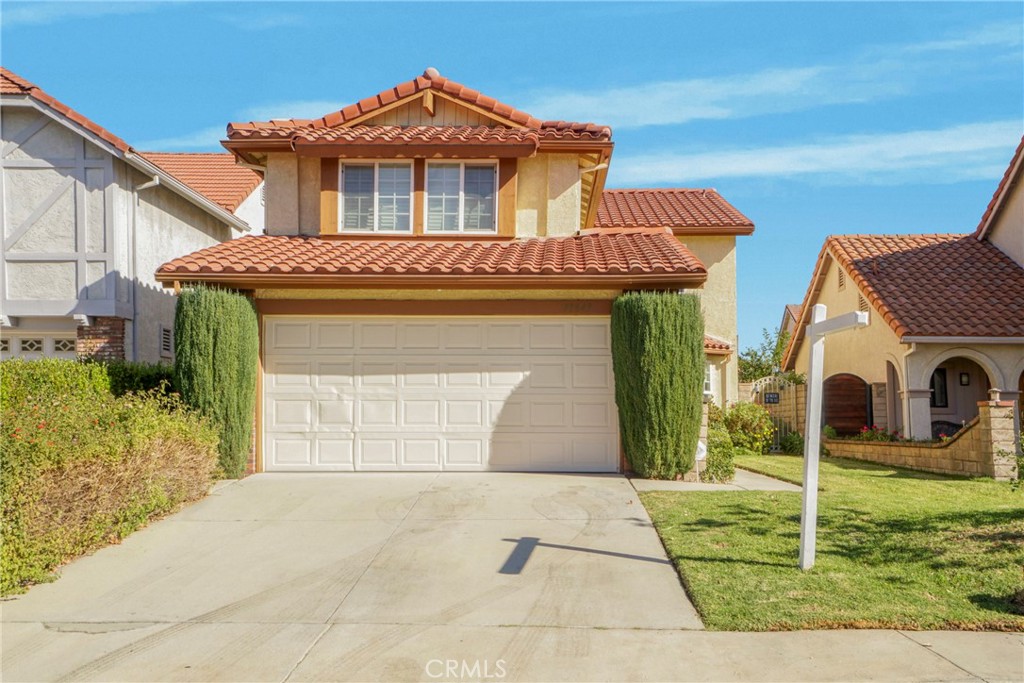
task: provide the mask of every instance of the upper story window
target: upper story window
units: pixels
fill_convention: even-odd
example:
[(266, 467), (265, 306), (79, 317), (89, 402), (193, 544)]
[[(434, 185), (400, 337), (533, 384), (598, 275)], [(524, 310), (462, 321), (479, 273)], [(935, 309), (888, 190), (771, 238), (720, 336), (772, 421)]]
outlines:
[(343, 164), (341, 168), (340, 230), (355, 232), (411, 232), (412, 182), (412, 163), (391, 163), (379, 162), (373, 163)]
[(461, 163), (428, 163), (426, 173), (426, 216), (425, 227), (427, 232), (495, 232), (497, 227), (496, 199), (497, 195), (497, 164), (465, 162)]

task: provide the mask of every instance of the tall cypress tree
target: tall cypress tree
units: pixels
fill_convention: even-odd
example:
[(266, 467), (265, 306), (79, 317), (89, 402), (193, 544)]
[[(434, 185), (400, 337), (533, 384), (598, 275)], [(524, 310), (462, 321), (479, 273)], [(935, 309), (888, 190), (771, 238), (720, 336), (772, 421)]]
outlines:
[(211, 419), (217, 426), (220, 433), (220, 464), (225, 476), (234, 478), (243, 474), (251, 443), (255, 401), (258, 354), (258, 323), (254, 306), (248, 298), (235, 292), (196, 285), (181, 292), (177, 303), (175, 319), (175, 382), (185, 402)]
[(693, 468), (701, 421), (705, 358), (703, 346), (704, 324), (699, 302), (695, 296), (655, 292), (626, 293), (614, 302), (612, 313), (612, 347), (616, 392), (623, 444), (627, 459), (634, 471), (644, 477), (672, 478)]

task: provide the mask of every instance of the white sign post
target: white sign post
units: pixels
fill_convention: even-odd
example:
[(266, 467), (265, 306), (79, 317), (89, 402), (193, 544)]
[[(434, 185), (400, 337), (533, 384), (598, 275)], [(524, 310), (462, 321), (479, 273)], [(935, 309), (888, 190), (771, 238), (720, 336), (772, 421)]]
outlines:
[(808, 391), (805, 436), (803, 491), (799, 559), (799, 566), (803, 571), (812, 568), (815, 560), (818, 480), (823, 384), (824, 337), (829, 334), (868, 325), (868, 313), (860, 311), (852, 312), (830, 320), (825, 319), (827, 311), (825, 304), (818, 304), (813, 307), (811, 321), (806, 330), (806, 337), (811, 346), (807, 380)]

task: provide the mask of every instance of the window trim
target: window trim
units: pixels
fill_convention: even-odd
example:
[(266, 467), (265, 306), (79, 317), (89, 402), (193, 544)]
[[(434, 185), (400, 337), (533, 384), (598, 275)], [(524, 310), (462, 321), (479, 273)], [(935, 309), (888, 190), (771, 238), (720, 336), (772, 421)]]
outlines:
[[(337, 230), (338, 234), (358, 234), (371, 235), (375, 234), (394, 235), (410, 235), (414, 233), (415, 201), (415, 168), (412, 160), (341, 160), (338, 166), (338, 211)], [(381, 164), (390, 165), (400, 165), (409, 167), (409, 229), (397, 230), (378, 230), (379, 220), (379, 168)], [(346, 228), (344, 224), (345, 214), (344, 170), (346, 166), (373, 167), (373, 229), (362, 229)]]
[[(423, 178), (423, 233), (433, 235), (498, 235), (500, 215), (499, 209), (500, 193), (500, 165), (499, 160), (491, 159), (458, 159), (456, 160), (427, 160), (424, 165)], [(431, 166), (445, 166), (459, 166), (459, 224), (457, 230), (442, 230), (429, 228), (429, 170)], [(489, 166), (493, 168), (493, 192), (494, 202), (493, 215), (494, 221), (493, 228), (482, 230), (466, 230), (464, 225), (465, 213), (465, 165), (482, 166)]]

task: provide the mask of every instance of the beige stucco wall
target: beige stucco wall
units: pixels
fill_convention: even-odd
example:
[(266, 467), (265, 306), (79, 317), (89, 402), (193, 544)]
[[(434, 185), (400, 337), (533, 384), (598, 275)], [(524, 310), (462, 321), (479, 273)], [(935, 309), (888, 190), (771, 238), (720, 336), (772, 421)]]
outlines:
[(1024, 266), (1024, 191), (1021, 183), (1017, 183), (1006, 197), (1004, 207), (994, 224), (990, 228), (988, 234), (988, 240), (1018, 263)]
[[(704, 263), (708, 271), (708, 278), (699, 294), (705, 319), (705, 330), (707, 334), (729, 342), (735, 351), (738, 347), (736, 274), (737, 269), (735, 236), (726, 235), (722, 236), (680, 236), (679, 240)], [(738, 355), (734, 352), (721, 366), (721, 395), (727, 403), (738, 401)]]
[[(891, 361), (900, 369), (903, 364), (903, 357), (909, 347), (902, 345), (888, 324), (872, 307), (869, 312), (869, 325), (865, 328), (850, 330), (830, 335), (825, 342), (826, 347), (823, 377), (827, 378), (835, 374), (846, 373), (854, 374), (869, 383), (886, 382), (886, 360)], [(845, 289), (839, 290), (838, 264), (831, 258), (823, 287), (816, 302), (826, 305), (828, 318), (859, 310), (859, 289), (851, 276), (847, 272)], [(801, 373), (807, 372), (810, 347), (805, 338), (796, 357), (795, 370)]]
[(570, 154), (540, 154), (519, 160), (517, 171), (517, 237), (569, 235), (580, 229), (579, 221), (581, 198), (581, 187), (579, 171), (579, 156)]
[[(131, 283), (135, 298), (135, 321), (126, 332), (126, 353), (131, 355), (133, 347), (138, 361), (156, 362), (161, 360), (159, 341), (159, 326), (173, 327), (176, 297), (156, 281), (154, 276), (158, 267), (167, 261), (232, 238), (231, 228), (177, 194), (160, 185), (137, 193), (134, 233), (136, 240), (133, 269), (128, 271), (136, 274)], [(146, 182), (146, 177), (117, 160), (114, 166), (120, 166), (118, 175), (136, 185)], [(125, 192), (127, 201), (131, 201), (131, 192)]]
[(289, 153), (273, 153), (268, 155), (265, 179), (265, 214), (266, 218), (265, 233), (272, 235), (290, 235), (299, 234), (299, 167), (297, 154)]
[(346, 300), (577, 300), (581, 299), (596, 300), (606, 300), (613, 299), (620, 294), (620, 290), (423, 290), (361, 289), (258, 289), (255, 294), (257, 299)]

